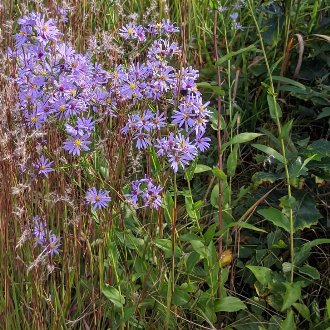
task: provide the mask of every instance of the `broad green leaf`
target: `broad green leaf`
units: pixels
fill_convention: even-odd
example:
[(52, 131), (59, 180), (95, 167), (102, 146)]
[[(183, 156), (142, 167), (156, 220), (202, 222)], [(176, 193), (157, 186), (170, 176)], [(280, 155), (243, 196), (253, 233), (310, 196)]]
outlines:
[(177, 306), (185, 305), (189, 301), (190, 297), (189, 293), (181, 288), (176, 287), (174, 290), (173, 297), (173, 304)]
[(201, 241), (197, 240), (194, 240), (190, 242), (194, 250), (201, 256), (206, 258), (208, 253), (207, 254), (207, 249), (205, 245)]
[(273, 81), (276, 81), (292, 85), (304, 90), (307, 88), (302, 84), (296, 81), (285, 77), (279, 76), (272, 76)]
[(286, 319), (282, 322), (280, 329), (281, 330), (294, 330), (296, 329), (294, 317), (294, 314), (292, 310), (289, 310), (287, 314), (287, 315)]
[(274, 104), (274, 97), (269, 94), (267, 95), (267, 99), (270, 115), (273, 120), (276, 120), (277, 116), (280, 118), (282, 117), (282, 112), (280, 107), (278, 103), (276, 101)]
[(121, 295), (117, 289), (111, 286), (106, 286), (102, 291), (103, 294), (117, 307), (121, 308), (125, 302), (125, 298)]
[(232, 52), (230, 52), (224, 56), (219, 59), (215, 64), (217, 66), (219, 66), (231, 59), (233, 57), (239, 55), (243, 53), (250, 52), (255, 52), (257, 49), (255, 45), (250, 45), (250, 46), (243, 48), (240, 49), (240, 50)]
[(236, 144), (245, 143), (253, 140), (263, 135), (264, 134), (258, 133), (251, 133), (245, 132), (247, 133), (242, 133), (238, 134), (235, 136), (230, 140), (222, 145), (224, 151), (228, 146)]
[(257, 211), (257, 212), (267, 220), (271, 222), (276, 226), (281, 228), (288, 232), (290, 232), (290, 228), (289, 219), (279, 210), (275, 208), (271, 207), (270, 207), (266, 209), (261, 209)]
[[(172, 241), (168, 239), (162, 239), (156, 238), (158, 239), (154, 239), (154, 244), (163, 251), (164, 251), (165, 255), (168, 257), (172, 255)], [(174, 253), (175, 257), (179, 257), (183, 254), (182, 253), (181, 249), (177, 246), (175, 246), (175, 248)]]
[(273, 276), (272, 275), (272, 271), (270, 268), (259, 266), (247, 265), (246, 268), (250, 269), (254, 276), (256, 277), (257, 281), (261, 283), (262, 285), (267, 286), (271, 281)]
[(294, 228), (295, 232), (302, 229), (309, 228), (313, 225), (317, 224), (319, 219), (323, 217), (318, 210), (316, 206), (316, 202), (312, 196), (309, 192), (297, 191), (294, 195), (297, 202), (294, 208)]
[(237, 165), (238, 153), (238, 145), (235, 145), (232, 151), (229, 155), (227, 159), (227, 175), (233, 177), (235, 174)]
[(278, 180), (283, 179), (284, 175), (285, 174), (278, 174), (267, 172), (257, 172), (252, 176), (252, 180), (254, 188), (256, 188), (265, 183), (273, 183), (277, 181)]
[(318, 159), (320, 159), (324, 157), (329, 157), (330, 155), (330, 141), (328, 141), (324, 139), (320, 139), (313, 142), (309, 145), (307, 147), (307, 151), (309, 155), (314, 155), (315, 153), (318, 157)]
[(212, 168), (206, 165), (202, 164), (197, 164), (195, 168), (194, 174), (195, 172), (195, 174), (204, 172), (209, 171), (213, 170), (212, 169)]
[(252, 144), (253, 147), (267, 154), (268, 156), (273, 157), (280, 162), (284, 164), (285, 162), (285, 161), (282, 155), (274, 149), (268, 146), (263, 145), (259, 144)]
[(293, 303), (295, 303), (301, 296), (301, 286), (302, 286), (301, 282), (295, 282), (291, 283), (287, 282), (285, 282), (283, 283), (286, 288), (286, 291), (283, 298), (283, 304), (281, 310), (282, 312), (291, 307)]
[[(305, 165), (305, 161), (303, 164), (301, 157), (299, 156), (289, 167), (289, 172), (290, 178), (297, 178), (302, 175), (303, 176), (307, 175), (307, 170), (306, 165), (308, 162), (308, 160), (306, 164)], [(314, 157), (310, 157), (310, 161), (312, 158)]]
[(185, 206), (187, 213), (191, 219), (196, 220), (197, 220), (197, 213), (194, 209), (192, 197), (190, 196), (185, 196)]
[(306, 320), (310, 321), (310, 312), (307, 306), (303, 304), (299, 303), (293, 303), (293, 305), (292, 306), (298, 311), (300, 315), (304, 317)]
[(223, 297), (225, 298), (221, 298), (215, 302), (215, 312), (236, 312), (243, 309), (246, 309), (247, 307), (244, 302), (242, 302), (239, 298), (233, 297)]
[(299, 267), (299, 273), (306, 275), (311, 278), (315, 280), (321, 279), (320, 278), (320, 274), (318, 270), (316, 268), (306, 264), (301, 267)]

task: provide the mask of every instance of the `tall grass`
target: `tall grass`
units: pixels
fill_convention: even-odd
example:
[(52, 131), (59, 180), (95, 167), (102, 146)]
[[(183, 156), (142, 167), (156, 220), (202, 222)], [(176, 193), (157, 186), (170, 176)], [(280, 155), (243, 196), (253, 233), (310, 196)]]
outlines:
[[(328, 250), (319, 244), (329, 243), (324, 223), (329, 211), (328, 188), (329, 180), (328, 123), (317, 121), (327, 117), (329, 106), (329, 80), (327, 74), (308, 80), (292, 74), (302, 58), (302, 70), (307, 68), (309, 55), (319, 61), (328, 54), (329, 6), (325, 1), (275, 1), (268, 6), (252, 0), (241, 1), (238, 9), (232, 6), (238, 2), (229, 0), (220, 4), (228, 10), (219, 10), (219, 2), (207, 0), (73, 1), (62, 2), (6, 0), (0, 7), (1, 40), (0, 113), (0, 248), (0, 328), (15, 329), (245, 329), (327, 328), (330, 316), (327, 281), (319, 273), (329, 274)], [(132, 147), (132, 137), (124, 137), (120, 130), (126, 125), (127, 110), (123, 107), (117, 118), (100, 117), (97, 130), (93, 134), (96, 151), (76, 159), (62, 152), (63, 132), (50, 124), (43, 137), (25, 128), (16, 106), (18, 89), (12, 79), (17, 73), (17, 67), (9, 60), (5, 49), (14, 47), (13, 34), (18, 30), (17, 19), (29, 11), (38, 11), (54, 17), (57, 4), (69, 9), (69, 20), (60, 26), (66, 40), (71, 42), (77, 51), (86, 52), (93, 36), (98, 40), (93, 57), (108, 70), (120, 63), (126, 64), (144, 54), (140, 49), (126, 50), (118, 34), (119, 28), (133, 19), (142, 24), (157, 22), (164, 18), (177, 23), (180, 29), (177, 39), (183, 50), (179, 63), (180, 68), (192, 65), (200, 70), (200, 88), (212, 112), (208, 133), (212, 140), (211, 148), (183, 171), (173, 174), (154, 150), (143, 154)], [(136, 210), (124, 200), (130, 182), (145, 175), (151, 176), (164, 187), (161, 208)], [(51, 231), (62, 236), (59, 256), (49, 256), (36, 249), (28, 231), (35, 215), (44, 216)], [(110, 192), (112, 199), (108, 208), (95, 212), (84, 201), (87, 188), (97, 186)], [(38, 151), (54, 160), (55, 171), (46, 178), (32, 178), (25, 170), (38, 156)], [(315, 113), (305, 118), (293, 110), (298, 107), (307, 113), (309, 106)], [(306, 119), (321, 128), (308, 131), (303, 125)], [(302, 35), (305, 51), (300, 46), (297, 35)], [(238, 21), (243, 29), (232, 27)], [(48, 144), (37, 143), (47, 138)], [(319, 37), (320, 44), (312, 44)]]

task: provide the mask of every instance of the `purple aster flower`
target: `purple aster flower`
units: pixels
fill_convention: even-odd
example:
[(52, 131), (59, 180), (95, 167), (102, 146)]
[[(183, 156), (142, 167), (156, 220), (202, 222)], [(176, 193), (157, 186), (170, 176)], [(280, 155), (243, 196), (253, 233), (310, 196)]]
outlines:
[(144, 29), (143, 27), (130, 22), (121, 28), (119, 30), (119, 35), (120, 35), (125, 39), (138, 39), (139, 41), (143, 41), (146, 39)]
[(145, 177), (144, 179), (136, 180), (131, 183), (131, 193), (124, 195), (133, 206), (138, 207), (139, 200), (142, 208), (149, 207), (157, 209), (161, 206), (162, 201), (160, 195), (163, 189), (160, 185), (154, 185), (150, 178)]
[(53, 165), (54, 161), (51, 161), (43, 156), (42, 154), (41, 157), (32, 165), (38, 170), (38, 174), (42, 174), (46, 176), (48, 176), (48, 173), (52, 172), (54, 170), (50, 167)]
[(44, 249), (46, 249), (46, 253), (51, 256), (52, 256), (55, 254), (59, 254), (59, 248), (61, 245), (60, 241), (61, 239), (61, 238), (53, 233), (50, 232), (44, 243)]
[(203, 137), (203, 135), (199, 134), (197, 134), (194, 143), (195, 141), (196, 148), (202, 152), (203, 152), (207, 149), (208, 149), (210, 145), (211, 139), (207, 137)]
[(74, 156), (76, 155), (80, 156), (81, 150), (86, 151), (90, 150), (88, 146), (88, 145), (92, 143), (92, 142), (88, 140), (89, 136), (83, 135), (85, 136), (81, 136), (77, 135), (78, 136), (70, 136), (68, 140), (64, 142), (64, 149)]
[(48, 235), (48, 231), (47, 226), (43, 218), (39, 217), (40, 216), (36, 216), (34, 217), (33, 218), (33, 226), (32, 235), (35, 242), (34, 243), (35, 246), (40, 245), (42, 245), (45, 240), (46, 236)]
[(230, 17), (232, 20), (236, 21), (237, 17), (238, 19), (238, 14), (239, 13), (235, 12), (231, 14)]
[(35, 27), (38, 34), (38, 39), (41, 41), (47, 41), (49, 40), (56, 41), (57, 37), (59, 37), (61, 34), (57, 28), (56, 27), (53, 20), (51, 19), (45, 22), (45, 18), (40, 15), (37, 16), (35, 23)]
[(94, 186), (93, 188), (91, 188), (87, 191), (85, 199), (88, 204), (92, 205), (95, 210), (107, 207), (109, 202), (111, 201), (111, 199), (108, 194), (109, 194), (109, 192), (101, 189), (97, 190)]

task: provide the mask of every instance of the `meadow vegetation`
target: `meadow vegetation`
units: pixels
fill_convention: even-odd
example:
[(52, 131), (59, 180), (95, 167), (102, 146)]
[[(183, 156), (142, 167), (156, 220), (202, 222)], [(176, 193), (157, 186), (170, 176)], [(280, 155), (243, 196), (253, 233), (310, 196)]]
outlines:
[(0, 229), (0, 329), (234, 329), (243, 330), (310, 329), (321, 330), (330, 328), (329, 268), (330, 158), (329, 126), (330, 122), (330, 3), (326, 0), (92, 0), (4, 0), (0, 5)]

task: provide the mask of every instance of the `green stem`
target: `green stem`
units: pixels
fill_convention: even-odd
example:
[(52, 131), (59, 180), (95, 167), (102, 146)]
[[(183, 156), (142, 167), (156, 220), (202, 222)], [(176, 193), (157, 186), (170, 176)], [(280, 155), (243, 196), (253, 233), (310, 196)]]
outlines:
[[(284, 166), (286, 179), (288, 196), (290, 200), (292, 196), (288, 163), (286, 155), (285, 142), (283, 137), (281, 137), (282, 129), (280, 118), (277, 107), (276, 95), (271, 72), (264, 45), (263, 40), (260, 29), (258, 24), (252, 7), (251, 0), (248, 0), (249, 8), (254, 22), (256, 26), (257, 33), (260, 41), (262, 50), (266, 65), (270, 83), (270, 89), (271, 95), (273, 99), (275, 111), (276, 122), (278, 130), (279, 138), (281, 147), (281, 151), (284, 161)], [(294, 270), (294, 238), (293, 215), (293, 211), (291, 206), (289, 206), (289, 212), (290, 234), (290, 244), (291, 266), (291, 272), (290, 276), (291, 282), (293, 282)]]

